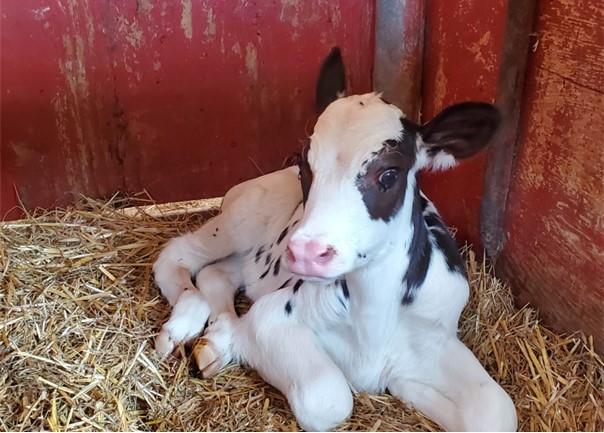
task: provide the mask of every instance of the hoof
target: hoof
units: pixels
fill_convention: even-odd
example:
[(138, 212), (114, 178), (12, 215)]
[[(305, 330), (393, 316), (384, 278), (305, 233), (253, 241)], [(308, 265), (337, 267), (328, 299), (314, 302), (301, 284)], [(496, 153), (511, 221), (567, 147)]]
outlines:
[(206, 338), (202, 337), (197, 340), (193, 348), (193, 355), (199, 370), (203, 378), (209, 378), (214, 376), (217, 374), (228, 364), (220, 352), (213, 343)]

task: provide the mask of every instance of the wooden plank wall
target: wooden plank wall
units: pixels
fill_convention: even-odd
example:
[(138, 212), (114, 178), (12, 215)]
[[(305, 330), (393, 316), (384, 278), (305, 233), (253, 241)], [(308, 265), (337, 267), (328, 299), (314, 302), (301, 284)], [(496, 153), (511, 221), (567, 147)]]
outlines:
[(534, 50), (529, 60), (519, 145), (508, 202), (505, 229), (508, 240), (497, 264), (499, 273), (512, 283), (520, 304), (529, 302), (538, 307), (544, 320), (556, 329), (566, 331), (582, 330), (593, 335), (600, 351), (604, 351), (604, 32), (604, 9), (601, 3), (585, 0), (549, 0), (540, 2)]

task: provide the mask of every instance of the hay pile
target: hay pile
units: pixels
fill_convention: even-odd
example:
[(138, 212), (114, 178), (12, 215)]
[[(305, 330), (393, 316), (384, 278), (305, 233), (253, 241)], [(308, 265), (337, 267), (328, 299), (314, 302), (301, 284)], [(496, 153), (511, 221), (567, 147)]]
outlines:
[[(187, 350), (161, 364), (153, 353), (153, 338), (170, 311), (153, 284), (150, 266), (163, 241), (201, 223), (203, 215), (160, 217), (118, 210), (124, 203), (115, 199), (106, 204), (84, 199), (75, 208), (30, 216), (25, 220), (3, 225), (0, 234), (0, 429), (7, 430), (292, 430), (298, 428), (283, 397), (252, 372), (233, 366), (213, 380), (199, 380)], [(556, 335), (540, 325), (535, 310), (514, 308), (509, 290), (492, 276), (471, 252), (467, 254), (473, 297), (463, 316), (461, 328), (463, 339), (495, 378), (513, 396), (518, 410), (521, 430), (604, 430), (604, 365), (587, 338)], [(357, 395), (352, 418), (341, 430), (432, 430), (437, 427), (390, 396)]]

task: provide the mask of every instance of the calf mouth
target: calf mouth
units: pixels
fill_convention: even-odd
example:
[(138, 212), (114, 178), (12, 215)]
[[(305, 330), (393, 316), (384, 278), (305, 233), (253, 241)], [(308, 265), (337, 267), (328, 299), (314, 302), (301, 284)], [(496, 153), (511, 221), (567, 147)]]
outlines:
[(331, 284), (338, 280), (342, 278), (342, 276), (329, 277), (325, 277), (314, 275), (307, 275), (294, 272), (290, 271), (294, 276), (304, 281), (318, 284), (325, 285)]

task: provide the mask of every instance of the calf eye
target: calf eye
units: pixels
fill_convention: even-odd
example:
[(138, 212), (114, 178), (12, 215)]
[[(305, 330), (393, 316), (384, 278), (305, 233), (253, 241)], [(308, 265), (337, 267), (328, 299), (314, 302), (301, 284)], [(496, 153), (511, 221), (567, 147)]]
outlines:
[(395, 169), (389, 169), (381, 173), (378, 179), (378, 182), (382, 191), (386, 191), (392, 187), (398, 179), (399, 175), (398, 171)]

